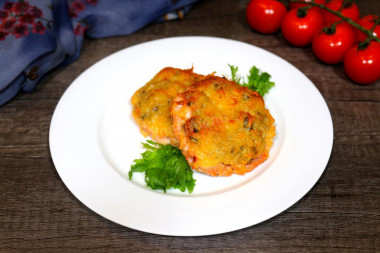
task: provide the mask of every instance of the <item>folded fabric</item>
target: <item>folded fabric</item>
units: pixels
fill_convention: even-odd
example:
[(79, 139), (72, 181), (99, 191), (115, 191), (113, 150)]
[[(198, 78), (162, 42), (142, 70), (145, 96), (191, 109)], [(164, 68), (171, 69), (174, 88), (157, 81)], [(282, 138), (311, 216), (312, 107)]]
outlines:
[(94, 38), (98, 38), (130, 34), (150, 23), (173, 19), (182, 18), (197, 0), (52, 0), (6, 1), (0, 0), (0, 106), (15, 96), (19, 91), (32, 92), (42, 77), (52, 69), (66, 65), (70, 63), (79, 57), (84, 35)]

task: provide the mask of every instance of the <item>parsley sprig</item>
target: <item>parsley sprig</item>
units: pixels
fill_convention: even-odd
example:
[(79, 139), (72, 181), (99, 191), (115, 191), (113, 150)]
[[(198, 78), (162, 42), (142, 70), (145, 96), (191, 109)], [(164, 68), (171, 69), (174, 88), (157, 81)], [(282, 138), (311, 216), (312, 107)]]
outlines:
[(134, 160), (128, 175), (129, 175), (129, 180), (131, 180), (134, 172), (145, 172), (145, 181), (147, 186), (155, 190), (160, 189), (166, 192), (166, 190), (171, 188), (178, 189), (183, 192), (187, 189), (190, 194), (193, 190), (196, 182), (193, 178), (193, 172), (179, 149), (170, 145), (162, 145), (149, 140), (141, 145), (147, 150), (142, 154), (142, 158)]
[(266, 72), (261, 72), (258, 68), (254, 66), (250, 69), (249, 74), (248, 74), (246, 79), (243, 78), (238, 76), (238, 67), (233, 65), (227, 65), (230, 67), (231, 73), (231, 80), (239, 84), (257, 92), (263, 97), (274, 85), (274, 82), (270, 81), (271, 75), (270, 75)]

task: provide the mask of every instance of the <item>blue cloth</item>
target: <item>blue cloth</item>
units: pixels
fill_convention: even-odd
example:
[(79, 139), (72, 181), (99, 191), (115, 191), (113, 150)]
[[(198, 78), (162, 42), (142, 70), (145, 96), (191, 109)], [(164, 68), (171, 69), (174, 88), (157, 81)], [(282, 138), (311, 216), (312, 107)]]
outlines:
[(93, 38), (98, 38), (130, 34), (150, 23), (173, 19), (182, 18), (196, 0), (28, 0), (16, 0), (10, 1), (0, 0), (0, 106), (15, 96), (19, 91), (32, 92), (43, 76), (53, 69), (69, 64), (79, 57), (84, 35)]

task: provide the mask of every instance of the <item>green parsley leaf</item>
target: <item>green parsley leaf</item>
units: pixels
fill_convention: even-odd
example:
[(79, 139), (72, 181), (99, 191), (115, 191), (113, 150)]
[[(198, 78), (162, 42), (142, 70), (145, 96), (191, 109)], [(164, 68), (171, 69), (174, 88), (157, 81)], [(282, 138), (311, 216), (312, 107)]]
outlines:
[(162, 145), (149, 140), (147, 142), (142, 144), (146, 151), (142, 153), (142, 158), (134, 160), (128, 175), (129, 175), (129, 180), (131, 180), (134, 172), (145, 172), (145, 181), (147, 186), (155, 190), (160, 189), (166, 192), (167, 189), (173, 188), (181, 190), (182, 193), (187, 189), (190, 194), (193, 190), (196, 182), (193, 178), (193, 173), (185, 158), (179, 149), (170, 145)]
[(273, 87), (275, 83), (271, 81), (270, 82), (271, 75), (270, 75), (266, 72), (261, 72), (257, 67), (253, 66), (250, 70), (246, 80), (242, 78), (237, 75), (238, 71), (238, 67), (233, 65), (227, 65), (230, 67), (231, 73), (231, 80), (239, 84), (239, 85), (244, 86), (259, 93), (262, 97)]
[(231, 65), (228, 64), (229, 68), (230, 66), (231, 74), (231, 80), (241, 85), (240, 83), (241, 77), (238, 78), (237, 76), (238, 68), (237, 66)]

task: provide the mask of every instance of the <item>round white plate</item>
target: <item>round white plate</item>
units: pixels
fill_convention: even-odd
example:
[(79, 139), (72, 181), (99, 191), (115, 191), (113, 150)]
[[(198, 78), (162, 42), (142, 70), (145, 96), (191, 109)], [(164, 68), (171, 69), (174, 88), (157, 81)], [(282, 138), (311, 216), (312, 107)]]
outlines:
[[(130, 228), (156, 234), (180, 236), (199, 236), (229, 232), (257, 224), (282, 212), (302, 198), (315, 184), (323, 172), (330, 157), (333, 141), (333, 127), (330, 113), (323, 97), (307, 77), (289, 63), (267, 51), (245, 43), (226, 39), (207, 37), (177, 37), (153, 41), (130, 47), (109, 56), (95, 64), (78, 77), (63, 95), (55, 110), (50, 127), (50, 146), (52, 158), (60, 177), (71, 192), (90, 209), (109, 220)], [(133, 93), (147, 82), (160, 70), (165, 67), (190, 68), (194, 65), (194, 72), (202, 74), (216, 73), (222, 76), (230, 76), (228, 64), (238, 66), (240, 75), (245, 76), (253, 65), (272, 75), (272, 79), (276, 84), (265, 97), (266, 105), (276, 120), (276, 135), (269, 159), (253, 171), (243, 176), (211, 177), (195, 172), (196, 185), (192, 194), (171, 190), (166, 193), (152, 190), (146, 187), (141, 173), (134, 173), (133, 180), (129, 181), (127, 175), (133, 160), (139, 158), (143, 150), (141, 142), (145, 141), (132, 118), (130, 100)]]

